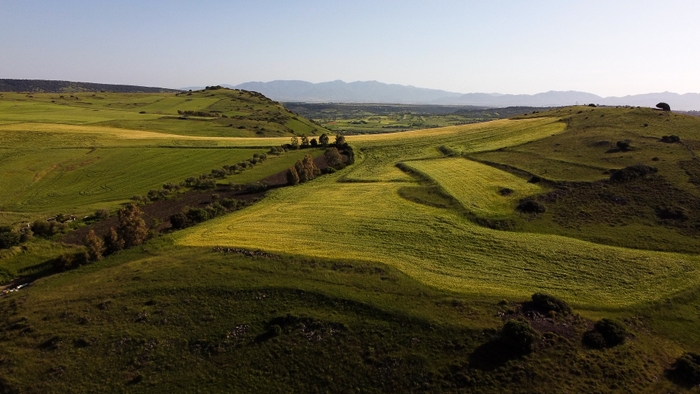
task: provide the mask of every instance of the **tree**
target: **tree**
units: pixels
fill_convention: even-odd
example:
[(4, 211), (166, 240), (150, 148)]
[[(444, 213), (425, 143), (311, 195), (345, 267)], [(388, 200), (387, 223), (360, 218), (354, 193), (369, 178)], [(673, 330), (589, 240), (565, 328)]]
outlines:
[(304, 134), (301, 138), (301, 147), (304, 148), (308, 148), (310, 144), (308, 137), (305, 135)]
[(117, 229), (118, 236), (124, 241), (124, 247), (128, 248), (142, 244), (146, 239), (148, 235), (148, 228), (145, 222), (141, 217), (142, 213), (138, 206), (132, 204), (120, 210), (118, 214), (119, 220), (119, 225)]
[(317, 142), (316, 138), (312, 138), (310, 141), (311, 148), (312, 147), (317, 147), (318, 145), (318, 140)]
[(310, 179), (313, 179), (321, 173), (317, 166), (315, 164), (312, 156), (308, 154), (306, 154), (303, 161), (304, 166), (310, 175)]
[(286, 176), (288, 186), (289, 185), (296, 185), (300, 183), (300, 178), (298, 173), (295, 167), (293, 166), (288, 169)]
[(169, 219), (172, 227), (174, 229), (183, 229), (189, 226), (189, 220), (185, 213), (182, 212), (171, 215)]
[(87, 249), (86, 256), (88, 261), (98, 261), (103, 258), (104, 248), (104, 242), (101, 238), (97, 237), (94, 231), (90, 229), (90, 231), (86, 236), (83, 241), (83, 243)]
[(670, 105), (664, 102), (660, 102), (655, 106), (663, 111), (671, 111)]
[(297, 136), (292, 136), (291, 139), (290, 143), (290, 147), (293, 149), (298, 149), (299, 147), (299, 140)]
[(329, 138), (327, 134), (323, 133), (319, 138), (319, 142), (325, 149), (329, 143)]
[(299, 183), (302, 183), (307, 181), (310, 180), (308, 173), (305, 168), (303, 163), (302, 160), (297, 160), (296, 164), (295, 162), (294, 168), (299, 178)]
[(324, 155), (329, 166), (334, 167), (342, 163), (342, 157), (337, 148), (333, 147), (329, 147), (324, 153)]
[(124, 249), (124, 240), (120, 238), (119, 234), (117, 232), (114, 227), (110, 227), (109, 232), (103, 238), (103, 243), (106, 253), (109, 254), (114, 253), (123, 249)]
[(342, 147), (346, 144), (346, 140), (344, 136), (342, 135), (336, 135), (335, 139), (335, 143), (336, 147)]
[(300, 183), (312, 180), (313, 179), (320, 174), (320, 170), (316, 166), (311, 155), (307, 154), (303, 160), (298, 160), (295, 165), (294, 168), (298, 175)]

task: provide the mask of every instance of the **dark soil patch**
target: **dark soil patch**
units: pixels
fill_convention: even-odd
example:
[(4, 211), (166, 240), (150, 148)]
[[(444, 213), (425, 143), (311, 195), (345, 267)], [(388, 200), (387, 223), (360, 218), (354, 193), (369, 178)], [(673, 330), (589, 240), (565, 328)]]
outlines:
[[(169, 220), (170, 216), (180, 212), (186, 207), (203, 208), (219, 199), (231, 198), (243, 201), (249, 204), (253, 203), (263, 198), (266, 192), (262, 191), (252, 192), (245, 190), (235, 190), (229, 185), (218, 185), (216, 189), (204, 191), (200, 190), (190, 190), (167, 199), (157, 201), (141, 206), (143, 217), (149, 227), (154, 228), (160, 232), (166, 231), (171, 228)], [(118, 227), (118, 219), (116, 215), (105, 220), (78, 229), (65, 235), (61, 241), (72, 244), (82, 245), (84, 237), (92, 230), (99, 236), (106, 235), (111, 227)], [(257, 181), (268, 185), (267, 190), (287, 186), (286, 170), (269, 176)], [(316, 165), (321, 171), (329, 166), (324, 155), (320, 155), (313, 160)], [(347, 162), (347, 155), (343, 155), (343, 160)], [(218, 194), (218, 199), (213, 198), (213, 194)]]
[(555, 314), (551, 316), (544, 315), (527, 307), (526, 303), (519, 303), (514, 305), (512, 309), (504, 312), (500, 312), (499, 315), (503, 320), (507, 320), (520, 318), (528, 321), (533, 328), (542, 334), (553, 333), (574, 342), (580, 341), (582, 334), (593, 327), (593, 322), (585, 319), (577, 315), (569, 315), (565, 316)]

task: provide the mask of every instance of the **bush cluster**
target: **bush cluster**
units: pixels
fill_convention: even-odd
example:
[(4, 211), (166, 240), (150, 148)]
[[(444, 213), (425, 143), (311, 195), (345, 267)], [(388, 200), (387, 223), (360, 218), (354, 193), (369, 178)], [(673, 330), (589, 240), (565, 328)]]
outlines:
[(308, 154), (302, 159), (298, 160), (294, 166), (289, 168), (286, 175), (288, 185), (294, 185), (312, 180), (321, 173), (317, 166), (315, 164), (312, 156)]
[(182, 212), (170, 216), (169, 220), (173, 229), (183, 229), (188, 227), (222, 215), (230, 211), (233, 211), (245, 206), (245, 202), (240, 200), (229, 198), (227, 198), (220, 201), (216, 201), (208, 205), (204, 208), (195, 208), (185, 207)]
[[(268, 158), (267, 154), (261, 154), (255, 153), (252, 158), (232, 165), (225, 165), (221, 168), (211, 170), (210, 174), (203, 174), (197, 177), (188, 177), (184, 182), (184, 186), (197, 189), (212, 189), (216, 188), (216, 179), (221, 179), (229, 175), (237, 174), (258, 164), (264, 162)], [(280, 155), (282, 150), (272, 148), (269, 153)]]
[(687, 352), (677, 359), (672, 370), (673, 375), (681, 380), (685, 383), (691, 385), (700, 385), (700, 355), (695, 353)]
[(623, 324), (614, 320), (605, 318), (595, 323), (594, 329), (585, 333), (583, 337), (583, 342), (587, 347), (598, 349), (609, 348), (623, 344), (626, 340), (628, 332)]
[(210, 117), (226, 117), (226, 115), (223, 115), (217, 112), (198, 111), (184, 110), (186, 111), (178, 110), (178, 114), (184, 116), (189, 116)]
[(19, 244), (21, 239), (19, 232), (8, 226), (0, 226), (0, 249), (6, 249)]
[(516, 354), (527, 354), (533, 352), (536, 341), (541, 337), (538, 332), (530, 326), (530, 325), (527, 321), (517, 320), (509, 320), (503, 326), (499, 334), (499, 338), (503, 345), (507, 346), (507, 349)]
[(531, 298), (531, 304), (532, 308), (544, 313), (555, 312), (564, 315), (568, 315), (572, 313), (570, 306), (564, 301), (560, 299), (550, 295), (542, 293), (534, 293)]
[(542, 203), (530, 198), (528, 198), (520, 201), (516, 208), (519, 211), (523, 213), (532, 213), (537, 214), (546, 212), (546, 207)]
[(636, 164), (613, 172), (610, 177), (610, 180), (616, 182), (627, 182), (653, 174), (659, 171), (657, 168), (644, 165), (640, 164)]
[(669, 143), (676, 143), (680, 142), (680, 137), (676, 135), (670, 135), (666, 136), (662, 136), (662, 139), (661, 137), (660, 142)]

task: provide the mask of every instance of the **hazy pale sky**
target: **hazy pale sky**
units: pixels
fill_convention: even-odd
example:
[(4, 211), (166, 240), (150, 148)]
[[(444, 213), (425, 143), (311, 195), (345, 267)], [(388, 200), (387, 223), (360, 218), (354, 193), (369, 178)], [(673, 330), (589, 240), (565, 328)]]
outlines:
[(564, 0), (398, 1), (331, 0), (313, 1), (252, 0), (248, 1), (104, 0), (76, 1), (0, 0), (0, 78), (50, 79), (170, 87), (292, 79), (320, 82), (341, 79), (347, 82), (372, 80), (459, 92), (490, 92), (529, 94), (552, 90), (579, 90), (606, 96), (668, 91), (680, 93), (700, 92), (700, 0), (568, 1)]

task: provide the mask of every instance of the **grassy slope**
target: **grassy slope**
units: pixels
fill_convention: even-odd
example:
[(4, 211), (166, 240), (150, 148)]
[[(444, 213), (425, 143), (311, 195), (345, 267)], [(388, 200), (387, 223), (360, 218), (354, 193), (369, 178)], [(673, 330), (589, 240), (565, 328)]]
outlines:
[[(18, 122), (104, 126), (125, 129), (156, 131), (170, 134), (224, 137), (276, 137), (296, 135), (319, 135), (326, 130), (288, 111), (279, 104), (253, 92), (221, 89), (199, 91), (188, 93), (147, 93), (135, 94), (113, 93), (37, 94), (27, 95), (4, 92), (0, 98), (0, 122)], [(177, 111), (199, 111), (207, 113), (219, 113), (220, 117), (203, 116), (180, 117)]]
[[(459, 187), (441, 173), (464, 173), (479, 166), (462, 167), (462, 159), (443, 159), (439, 147), (467, 154), (515, 146), (565, 135), (563, 124), (552, 117), (386, 135), (349, 137), (358, 150), (358, 163), (348, 169), (300, 186), (278, 190), (260, 203), (233, 214), (113, 256), (99, 263), (39, 280), (30, 287), (0, 300), (0, 324), (4, 341), (0, 342), (0, 384), (32, 391), (82, 392), (131, 390), (161, 392), (184, 391), (331, 391), (406, 392), (410, 391), (539, 392), (677, 391), (662, 373), (683, 350), (700, 350), (700, 339), (691, 328), (697, 323), (698, 256), (613, 248), (557, 236), (498, 232), (474, 225), (455, 212), (408, 201), (398, 195), (403, 188), (425, 188), (416, 179), (395, 166), (408, 159), (436, 159), (423, 169), (466, 202), (472, 189)], [(621, 347), (605, 351), (583, 350), (578, 341), (587, 323), (572, 323), (573, 337), (547, 336), (533, 355), (491, 364), (479, 359), (480, 350), (492, 335), (481, 330), (500, 325), (498, 298), (523, 299), (539, 288), (562, 296), (592, 317), (632, 317), (626, 323), (636, 336)], [(128, 132), (132, 139), (114, 132), (108, 139), (132, 146), (155, 141), (236, 144), (235, 140), (192, 139), (173, 136), (147, 140), (152, 133)], [(282, 252), (288, 257), (256, 258), (212, 252), (212, 245), (242, 246)], [(308, 319), (281, 325), (281, 336), (265, 338), (274, 318), (288, 313)], [(495, 172), (484, 183), (499, 179), (523, 188), (521, 179)], [(16, 270), (19, 249), (13, 249), (8, 257)], [(39, 257), (27, 273), (42, 270)], [(71, 136), (38, 130), (69, 141)], [(255, 147), (259, 139), (240, 142)]]
[[(340, 249), (347, 258), (381, 262), (396, 267), (424, 283), (466, 294), (523, 298), (540, 289), (561, 296), (577, 305), (593, 308), (617, 308), (653, 300), (672, 294), (697, 283), (700, 278), (699, 259), (694, 256), (646, 252), (604, 246), (557, 236), (504, 232), (487, 229), (471, 223), (451, 212), (407, 201), (397, 194), (401, 184), (376, 182), (366, 183), (335, 183), (336, 177), (327, 177), (304, 186), (280, 190), (259, 204), (241, 212), (218, 219), (207, 225), (182, 232), (178, 236), (180, 244), (202, 246), (233, 246), (328, 258), (336, 255)], [(234, 231), (245, 227), (245, 232)]]
[[(700, 145), (700, 121), (694, 117), (656, 111), (646, 108), (603, 108), (576, 107), (559, 110), (553, 114), (564, 117), (569, 125), (567, 132), (543, 139), (505, 149), (472, 154), (469, 158), (508, 165), (555, 181), (593, 182), (609, 178), (611, 171), (637, 164), (658, 167), (658, 174), (648, 179), (622, 184), (604, 182), (566, 185), (558, 191), (556, 197), (543, 199), (548, 211), (536, 218), (515, 218), (521, 231), (560, 234), (607, 244), (634, 248), (696, 253), (700, 250), (697, 231), (700, 218), (697, 214), (700, 195), (700, 162), (695, 153)], [(688, 213), (683, 220), (665, 220), (657, 216), (657, 210), (663, 208), (680, 209)], [(682, 143), (663, 143), (659, 140), (666, 135), (679, 135)], [(632, 149), (628, 151), (617, 151), (616, 141), (629, 141)]]
[[(287, 111), (278, 104), (252, 93), (228, 90), (216, 90), (181, 94), (136, 94), (84, 93), (71, 95), (47, 94), (28, 95), (4, 93), (0, 103), (0, 176), (8, 182), (0, 190), (0, 223), (11, 224), (54, 215), (59, 212), (83, 215), (100, 208), (111, 208), (137, 194), (143, 194), (168, 182), (180, 182), (187, 177), (206, 173), (225, 164), (234, 164), (266, 151), (268, 146), (278, 146), (289, 141), (290, 131), (300, 134), (309, 134), (316, 127), (312, 123)], [(245, 172), (236, 181), (245, 182), (255, 180), (288, 167), (298, 154), (282, 160), (273, 160), (252, 172)], [(231, 117), (227, 118), (196, 120), (177, 120), (177, 110), (214, 111)], [(225, 129), (220, 123), (225, 121), (226, 132), (211, 130)], [(268, 134), (287, 137), (265, 138)], [(264, 137), (231, 138), (251, 135)], [(248, 149), (229, 149), (234, 146)]]
[(522, 198), (543, 192), (543, 188), (511, 174), (480, 163), (460, 158), (447, 158), (443, 159), (413, 161), (407, 162), (409, 167), (423, 174), (436, 182), (443, 188), (444, 192), (457, 199), (463, 207), (480, 217), (495, 218), (511, 216), (518, 201)]
[[(501, 324), (495, 314), (501, 310), (493, 299), (471, 300), (429, 288), (386, 266), (343, 260), (307, 260), (296, 257), (256, 258), (212, 252), (210, 248), (174, 248), (168, 238), (112, 256), (103, 262), (50, 277), (0, 301), (0, 324), (4, 341), (0, 342), (0, 384), (33, 392), (81, 392), (114, 391), (164, 392), (201, 390), (208, 392), (344, 391), (381, 392), (465, 392), (608, 391), (617, 386), (634, 391), (668, 389), (670, 383), (658, 378), (664, 371), (658, 357), (643, 350), (648, 340), (644, 335), (621, 348), (604, 352), (584, 350), (574, 341), (550, 335), (532, 356), (491, 361), (478, 351), (492, 334), (481, 330)], [(266, 336), (275, 317), (297, 316), (301, 321), (279, 321), (281, 336)], [(576, 324), (577, 336), (586, 328)]]

